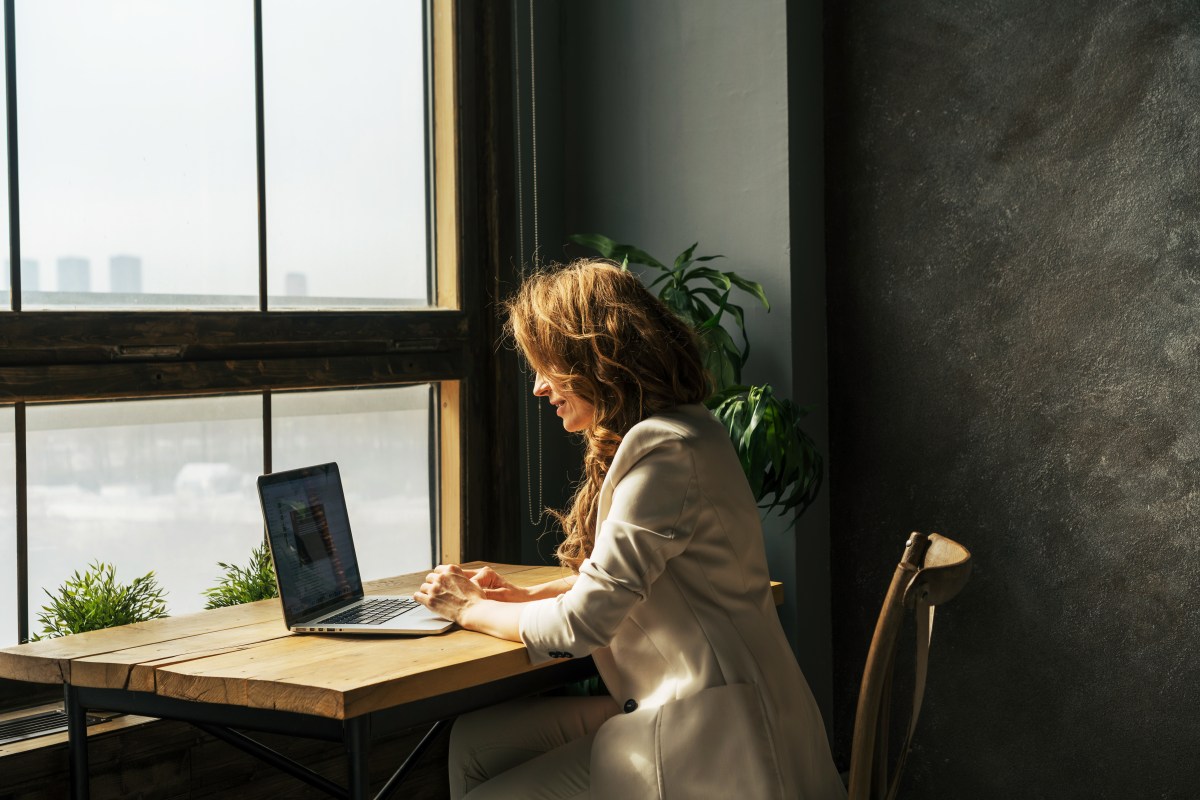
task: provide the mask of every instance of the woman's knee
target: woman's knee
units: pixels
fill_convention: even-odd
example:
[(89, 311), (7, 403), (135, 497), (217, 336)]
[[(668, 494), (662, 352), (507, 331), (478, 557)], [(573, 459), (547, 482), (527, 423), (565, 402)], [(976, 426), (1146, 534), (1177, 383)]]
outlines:
[(449, 747), (449, 774), (452, 797), (456, 800), (479, 784), (540, 755), (593, 732), (610, 716), (619, 710), (609, 697), (555, 697), (522, 699), (486, 708), (460, 716), (452, 726)]
[(448, 767), (452, 800), (458, 800), (470, 790), (497, 774), (539, 754), (540, 750), (519, 741), (514, 741), (512, 736), (513, 716), (521, 711), (520, 700), (474, 711), (458, 717), (451, 728), (448, 757)]

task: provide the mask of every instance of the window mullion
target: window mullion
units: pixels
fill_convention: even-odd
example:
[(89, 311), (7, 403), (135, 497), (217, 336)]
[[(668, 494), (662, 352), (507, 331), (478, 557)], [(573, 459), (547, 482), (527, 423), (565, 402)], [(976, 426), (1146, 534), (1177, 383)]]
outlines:
[(265, 143), (263, 59), (262, 0), (255, 0), (254, 7), (255, 105), (256, 129), (256, 173), (258, 208), (257, 230), (258, 236), (259, 306), (260, 311), (264, 312), (268, 311), (267, 298), (267, 234), (266, 201)]
[(7, 115), (7, 159), (8, 171), (10, 288), (11, 310), (15, 312), (21, 311), (21, 259), (18, 170), (17, 99), (15, 41), (15, 0), (4, 0), (5, 32), (5, 60), (6, 70), (5, 99)]
[(264, 474), (270, 474), (273, 470), (272, 433), (272, 419), (271, 388), (263, 389), (263, 441), (264, 451), (263, 470)]
[(29, 641), (28, 534), (27, 464), (26, 451), (26, 410), (24, 401), (15, 404), (14, 432), (15, 436), (16, 494), (16, 584), (18, 625), (17, 623), (18, 641), (22, 643)]

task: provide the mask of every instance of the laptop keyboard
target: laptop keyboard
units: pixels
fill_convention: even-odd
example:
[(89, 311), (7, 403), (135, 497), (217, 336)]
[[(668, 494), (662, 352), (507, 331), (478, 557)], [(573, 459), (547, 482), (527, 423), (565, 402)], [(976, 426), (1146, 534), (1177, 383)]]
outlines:
[(419, 604), (414, 600), (407, 598), (381, 598), (379, 599), (369, 599), (345, 611), (323, 620), (319, 624), (323, 626), (330, 624), (382, 624), (402, 614), (417, 608)]

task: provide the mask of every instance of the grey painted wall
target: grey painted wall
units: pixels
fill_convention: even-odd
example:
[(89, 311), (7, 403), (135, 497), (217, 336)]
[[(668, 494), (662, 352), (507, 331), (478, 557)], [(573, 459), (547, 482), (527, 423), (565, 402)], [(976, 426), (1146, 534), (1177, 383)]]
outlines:
[[(569, 233), (597, 232), (641, 246), (664, 261), (699, 240), (699, 253), (725, 253), (723, 266), (762, 283), (774, 306), (769, 314), (746, 304), (753, 351), (744, 379), (772, 384), (802, 404), (816, 403), (809, 434), (826, 444), (824, 305), (820, 240), (820, 71), (807, 75), (807, 121), (808, 174), (818, 178), (799, 193), (790, 186), (787, 5), (782, 0), (730, 3), (719, 0), (595, 0), (565, 3), (539, 2), (536, 7), (538, 82), (545, 70), (558, 70), (553, 87), (538, 91), (539, 118), (559, 110), (558, 118), (539, 122), (539, 149), (544, 167), (539, 174), (543, 197), (559, 201), (541, 226), (542, 257), (551, 261), (586, 253), (563, 246)], [(827, 502), (823, 500), (800, 520), (798, 534), (776, 516), (766, 534), (773, 572), (787, 586), (782, 618), (818, 700), (831, 717), (831, 673)], [(819, 70), (819, 5), (808, 2), (810, 51)], [(557, 476), (577, 458), (563, 444), (546, 461)], [(792, 279), (795, 260), (803, 258), (806, 280)], [(518, 2), (524, 22), (528, 26), (528, 5)], [(804, 224), (792, 225), (796, 214), (805, 214)], [(562, 126), (556, 136), (541, 126)]]
[(932, 0), (895, 4), (856, 1), (827, 4), (826, 62), (830, 366), (837, 749), (845, 755), (857, 685), (842, 678), (860, 672), (878, 603), (909, 529), (936, 530), (957, 537), (973, 551), (978, 565), (964, 593), (938, 615), (925, 710), (904, 796), (916, 798), (1188, 798), (1200, 795), (1198, 616), (1200, 592), (1200, 394), (1200, 91), (1200, 9), (1193, 0), (1155, 3)]

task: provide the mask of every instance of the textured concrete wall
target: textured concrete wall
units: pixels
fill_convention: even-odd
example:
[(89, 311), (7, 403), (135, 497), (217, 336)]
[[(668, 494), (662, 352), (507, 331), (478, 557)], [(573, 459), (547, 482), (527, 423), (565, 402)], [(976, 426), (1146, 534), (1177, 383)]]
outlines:
[(960, 539), (976, 554), (977, 568), (964, 593), (938, 616), (928, 697), (904, 795), (915, 798), (1179, 798), (1200, 796), (1200, 646), (1197, 635), (1200, 594), (1200, 117), (1200, 8), (1194, 1), (1046, 3), (1042, 0), (966, 3), (950, 0), (895, 4), (854, 1), (826, 6), (826, 108), (836, 703), (839, 753), (846, 754), (859, 675), (879, 601), (907, 530), (937, 530)]

